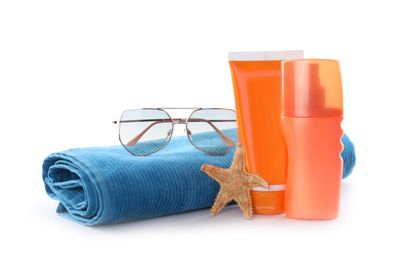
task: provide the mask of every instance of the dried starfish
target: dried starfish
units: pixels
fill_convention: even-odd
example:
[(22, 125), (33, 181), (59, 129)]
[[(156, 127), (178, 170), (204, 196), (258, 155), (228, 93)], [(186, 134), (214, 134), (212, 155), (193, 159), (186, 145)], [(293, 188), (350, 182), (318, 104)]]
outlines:
[(206, 173), (220, 184), (220, 190), (217, 196), (214, 204), (211, 210), (212, 215), (216, 216), (218, 212), (232, 200), (235, 200), (243, 212), (246, 219), (251, 219), (253, 213), (251, 195), (250, 190), (255, 187), (259, 186), (264, 188), (269, 189), (268, 183), (261, 177), (247, 171), (245, 163), (245, 150), (242, 144), (238, 144), (234, 155), (232, 164), (230, 168), (226, 169), (206, 164), (201, 167), (201, 170)]

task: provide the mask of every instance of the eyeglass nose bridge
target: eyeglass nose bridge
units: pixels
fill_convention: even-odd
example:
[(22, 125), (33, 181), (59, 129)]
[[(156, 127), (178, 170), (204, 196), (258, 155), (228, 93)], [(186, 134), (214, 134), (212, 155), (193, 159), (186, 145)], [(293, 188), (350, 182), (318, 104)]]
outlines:
[(187, 120), (187, 118), (176, 118), (172, 119), (173, 124), (186, 124)]

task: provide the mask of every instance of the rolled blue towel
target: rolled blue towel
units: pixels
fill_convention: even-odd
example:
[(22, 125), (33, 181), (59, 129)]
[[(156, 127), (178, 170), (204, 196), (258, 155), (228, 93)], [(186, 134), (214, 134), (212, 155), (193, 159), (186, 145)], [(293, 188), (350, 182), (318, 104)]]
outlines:
[(348, 177), (352, 172), (356, 163), (356, 160), (355, 147), (353, 143), (345, 133), (340, 141), (344, 144), (344, 148), (341, 154), (341, 156), (343, 160), (343, 172), (342, 179), (344, 179)]
[[(59, 201), (57, 213), (61, 216), (84, 225), (101, 225), (142, 219), (173, 214), (212, 206), (219, 189), (219, 184), (199, 169), (204, 164), (211, 164), (216, 166), (228, 168), (231, 164), (235, 148), (223, 156), (216, 156), (205, 153), (195, 148), (188, 140), (186, 136), (179, 136), (172, 139), (166, 147), (156, 153), (142, 157), (133, 156), (122, 146), (83, 148), (72, 149), (49, 155), (43, 162), (43, 178), (47, 194), (52, 198)], [(344, 169), (343, 176), (346, 177), (351, 173), (355, 163), (355, 155), (352, 143), (345, 134), (342, 140), (344, 144), (344, 151), (341, 155), (344, 161)]]

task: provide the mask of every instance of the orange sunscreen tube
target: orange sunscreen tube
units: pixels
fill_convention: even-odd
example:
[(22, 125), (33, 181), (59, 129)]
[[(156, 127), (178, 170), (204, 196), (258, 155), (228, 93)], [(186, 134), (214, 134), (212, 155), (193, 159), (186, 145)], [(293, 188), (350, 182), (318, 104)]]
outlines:
[(281, 112), (281, 61), (286, 60), (303, 58), (303, 51), (281, 51), (279, 52), (229, 52), (229, 61), (233, 83), (235, 99), (237, 120), (239, 135), (239, 142), (244, 145), (246, 152), (247, 171), (260, 175), (268, 182), (270, 189), (268, 190), (258, 187), (251, 190), (252, 196), (253, 212), (257, 214), (279, 214), (284, 213), (285, 178), (287, 169), (287, 148), (280, 120)]
[(297, 219), (317, 220), (334, 219), (338, 216), (343, 163), (340, 155), (343, 148), (341, 141), (343, 133), (341, 126), (343, 118), (343, 105), (342, 86), (339, 62), (335, 60), (291, 60), (282, 63), (283, 84), (282, 89), (282, 115), (281, 120), (286, 138), (288, 151), (288, 169), (285, 198), (285, 208), (287, 217)]

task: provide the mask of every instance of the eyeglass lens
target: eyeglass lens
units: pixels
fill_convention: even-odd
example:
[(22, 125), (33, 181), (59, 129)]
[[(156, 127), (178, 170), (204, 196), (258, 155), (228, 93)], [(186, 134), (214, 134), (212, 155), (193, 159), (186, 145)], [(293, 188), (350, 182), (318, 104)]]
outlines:
[(189, 138), (193, 145), (202, 151), (216, 155), (222, 155), (229, 151), (237, 142), (237, 130), (236, 115), (233, 110), (221, 109), (202, 109), (194, 111), (188, 120), (187, 127), (187, 131)]
[(171, 138), (173, 130), (173, 122), (167, 113), (163, 110), (149, 109), (137, 109), (133, 110), (127, 110), (122, 115), (120, 125), (120, 140), (124, 147), (134, 155), (146, 155), (159, 150), (168, 144)]

